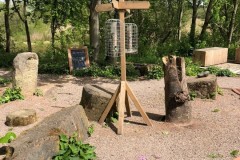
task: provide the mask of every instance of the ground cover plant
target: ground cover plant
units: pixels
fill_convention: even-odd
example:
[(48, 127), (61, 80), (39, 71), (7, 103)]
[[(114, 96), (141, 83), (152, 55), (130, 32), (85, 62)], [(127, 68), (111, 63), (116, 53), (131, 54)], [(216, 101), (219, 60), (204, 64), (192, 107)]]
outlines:
[(77, 135), (75, 132), (73, 135), (69, 137), (63, 134), (59, 135), (60, 144), (59, 145), (60, 149), (59, 153), (55, 156), (54, 155), (53, 160), (92, 160), (96, 159), (95, 147), (94, 147), (89, 144), (85, 144), (81, 141), (77, 140)]
[(23, 100), (24, 98), (24, 97), (21, 93), (21, 88), (17, 87), (12, 87), (14, 88), (7, 88), (4, 92), (2, 96), (0, 96), (0, 104), (7, 103), (11, 101), (18, 100)]

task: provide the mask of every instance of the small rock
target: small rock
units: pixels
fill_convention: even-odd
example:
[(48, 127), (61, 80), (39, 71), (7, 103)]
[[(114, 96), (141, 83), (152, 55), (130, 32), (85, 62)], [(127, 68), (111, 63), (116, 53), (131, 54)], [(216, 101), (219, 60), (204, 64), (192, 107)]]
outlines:
[(37, 121), (36, 112), (35, 110), (29, 109), (23, 109), (21, 110), (20, 110), (13, 112), (8, 115), (7, 115), (6, 119), (6, 123), (4, 123), (8, 126), (25, 126), (33, 123)]

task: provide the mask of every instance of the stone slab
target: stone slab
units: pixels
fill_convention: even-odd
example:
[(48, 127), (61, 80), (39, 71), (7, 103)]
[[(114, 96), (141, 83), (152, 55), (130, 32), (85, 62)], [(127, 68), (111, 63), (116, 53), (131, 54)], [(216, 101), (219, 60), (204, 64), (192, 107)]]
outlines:
[(196, 98), (200, 98), (205, 99), (203, 98), (210, 99), (216, 99), (217, 93), (217, 77), (214, 75), (208, 75), (210, 76), (200, 78), (194, 77), (188, 77), (187, 82), (188, 87), (189, 91), (189, 94), (195, 94)]
[(194, 50), (193, 55), (193, 62), (199, 62), (201, 66), (207, 66), (219, 64), (228, 62), (227, 61), (228, 53), (228, 48), (212, 47), (213, 48), (208, 48), (198, 49)]
[(88, 127), (89, 123), (84, 110), (82, 106), (78, 105), (66, 108), (48, 117), (41, 122), (37, 125), (29, 130), (26, 131), (18, 136), (16, 140), (12, 141), (9, 145), (14, 148), (14, 154), (10, 157), (6, 157), (12, 160), (51, 160), (53, 156), (57, 154), (59, 150), (59, 135), (64, 134), (69, 136), (73, 135), (73, 133), (77, 132), (79, 136), (78, 139), (85, 140), (88, 136)]
[[(99, 87), (101, 86), (86, 84), (83, 88), (81, 101), (80, 103), (84, 108), (87, 116), (90, 121), (98, 121), (103, 113), (109, 102), (111, 98), (115, 91), (111, 89), (107, 88)], [(114, 104), (115, 106), (117, 105), (115, 104)], [(114, 111), (109, 111), (112, 112)], [(115, 108), (116, 110), (116, 107)]]

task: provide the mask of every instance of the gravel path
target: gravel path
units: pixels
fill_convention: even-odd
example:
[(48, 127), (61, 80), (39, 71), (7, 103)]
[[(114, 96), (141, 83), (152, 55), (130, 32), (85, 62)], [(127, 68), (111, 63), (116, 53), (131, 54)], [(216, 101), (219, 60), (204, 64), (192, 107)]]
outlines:
[[(223, 88), (224, 96), (218, 96), (216, 100), (208, 100), (196, 99), (192, 101), (193, 111), (193, 120), (191, 124), (186, 126), (176, 125), (160, 121), (165, 112), (164, 105), (164, 84), (163, 80), (148, 80), (129, 82), (129, 84), (152, 121), (154, 125), (153, 127), (146, 126), (133, 105), (130, 106), (133, 111), (133, 117), (125, 118), (124, 129), (124, 135), (117, 135), (114, 131), (114, 127), (108, 127), (102, 126), (93, 121), (95, 131), (93, 135), (86, 141), (96, 147), (96, 152), (99, 160), (138, 160), (142, 159), (153, 160), (206, 160), (215, 155), (218, 159), (229, 160), (233, 159), (229, 153), (233, 150), (240, 150), (240, 101), (239, 96), (227, 88), (240, 88), (240, 78), (223, 78), (218, 78), (218, 85)], [(80, 102), (83, 85), (89, 83), (115, 89), (119, 81), (100, 78), (77, 78), (70, 76), (61, 76), (39, 75), (39, 87), (44, 93), (44, 97), (29, 97), (22, 101), (16, 101), (6, 104), (0, 105), (0, 136), (11, 130), (18, 135), (22, 132), (36, 125), (37, 123), (24, 127), (17, 127), (13, 128), (5, 126), (4, 124), (7, 113), (23, 108), (27, 108), (36, 109), (39, 122), (49, 115), (62, 109), (79, 103)], [(8, 72), (0, 71), (0, 75), (8, 76)], [(219, 109), (219, 112), (211, 112), (215, 109)], [(0, 88), (1, 93), (5, 88)]]

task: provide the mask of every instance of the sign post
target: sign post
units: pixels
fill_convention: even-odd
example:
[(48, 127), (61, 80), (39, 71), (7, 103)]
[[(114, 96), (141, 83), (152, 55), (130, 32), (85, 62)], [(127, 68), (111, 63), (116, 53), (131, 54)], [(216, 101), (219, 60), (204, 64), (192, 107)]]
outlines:
[(120, 24), (120, 38), (121, 66), (121, 82), (117, 88), (115, 92), (109, 102), (99, 121), (99, 123), (103, 123), (112, 107), (118, 96), (119, 96), (118, 107), (119, 114), (118, 119), (118, 125), (117, 134), (123, 134), (124, 112), (125, 107), (126, 107), (127, 115), (131, 117), (131, 112), (129, 104), (128, 96), (129, 96), (140, 113), (144, 120), (148, 126), (152, 126), (152, 124), (144, 110), (128, 84), (126, 78), (126, 65), (125, 44), (125, 14), (126, 10), (133, 9), (147, 9), (150, 7), (150, 3), (147, 1), (126, 1), (122, 0), (116, 1), (117, 0), (112, 0), (112, 3), (106, 4), (101, 4), (97, 5), (95, 9), (96, 9), (97, 12), (102, 12), (111, 11), (115, 9), (117, 9), (119, 14)]

